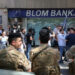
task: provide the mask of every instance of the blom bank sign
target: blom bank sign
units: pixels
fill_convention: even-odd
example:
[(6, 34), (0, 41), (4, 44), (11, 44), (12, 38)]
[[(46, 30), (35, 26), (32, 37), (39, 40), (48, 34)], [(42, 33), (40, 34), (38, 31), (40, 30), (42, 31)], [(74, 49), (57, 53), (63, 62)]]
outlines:
[(21, 17), (26, 18), (29, 17), (27, 18), (32, 17), (65, 17), (66, 16), (71, 17), (75, 17), (75, 9), (9, 9), (8, 12), (8, 17), (12, 18), (13, 17)]

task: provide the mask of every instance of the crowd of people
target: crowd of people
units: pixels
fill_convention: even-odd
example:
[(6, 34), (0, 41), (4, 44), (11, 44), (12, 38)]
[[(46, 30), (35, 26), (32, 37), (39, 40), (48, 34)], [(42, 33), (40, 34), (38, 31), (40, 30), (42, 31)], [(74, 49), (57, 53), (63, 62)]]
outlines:
[[(67, 29), (67, 31), (65, 31), (61, 25), (59, 25), (55, 28), (54, 29), (53, 31), (50, 26), (48, 27), (43, 27), (39, 32), (39, 34), (40, 46), (35, 48), (31, 49), (32, 45), (31, 46), (32, 42), (33, 38), (34, 40), (33, 35), (33, 33), (31, 27), (28, 31), (28, 33), (26, 33), (26, 29), (24, 28), (23, 28), (20, 30), (19, 31), (15, 25), (14, 24), (14, 28), (10, 31), (8, 35), (7, 35), (5, 30), (3, 28), (0, 36), (0, 63), (1, 61), (0, 66), (0, 68), (3, 69), (8, 69), (20, 71), (33, 72), (37, 75), (60, 75), (60, 70), (59, 63), (63, 63), (62, 55), (63, 57), (63, 54), (65, 58), (64, 60), (74, 59), (74, 55), (72, 58), (69, 58), (69, 54), (72, 55), (72, 53), (70, 53), (70, 49), (73, 45), (74, 47), (72, 48), (74, 48), (73, 51), (75, 49), (75, 28), (72, 27)], [(74, 60), (70, 60), (71, 63)], [(2, 64), (3, 62), (7, 64)], [(73, 55), (75, 53), (74, 51), (72, 52), (74, 52)]]
[[(51, 30), (50, 27), (48, 27), (50, 31), (50, 42), (48, 43), (50, 47), (51, 46), (54, 47), (55, 46), (55, 47), (58, 47), (59, 50), (61, 55), (61, 60), (60, 61), (61, 64), (64, 61), (62, 60), (62, 56), (65, 55), (65, 52), (70, 49), (73, 45), (75, 45), (75, 39), (74, 38), (75, 38), (75, 28), (71, 27), (70, 28), (67, 28), (67, 31), (64, 30), (62, 26), (59, 25), (52, 31)], [(52, 34), (51, 34), (52, 33)], [(50, 43), (50, 44), (49, 43)]]

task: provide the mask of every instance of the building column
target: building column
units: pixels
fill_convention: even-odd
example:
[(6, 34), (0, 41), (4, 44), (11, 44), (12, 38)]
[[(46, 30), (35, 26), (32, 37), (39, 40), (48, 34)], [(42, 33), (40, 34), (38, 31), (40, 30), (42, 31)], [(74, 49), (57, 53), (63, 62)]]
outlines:
[(27, 31), (27, 18), (23, 18), (22, 28), (25, 28)]
[(3, 9), (2, 20), (2, 26), (5, 31), (8, 31), (8, 10), (7, 9)]

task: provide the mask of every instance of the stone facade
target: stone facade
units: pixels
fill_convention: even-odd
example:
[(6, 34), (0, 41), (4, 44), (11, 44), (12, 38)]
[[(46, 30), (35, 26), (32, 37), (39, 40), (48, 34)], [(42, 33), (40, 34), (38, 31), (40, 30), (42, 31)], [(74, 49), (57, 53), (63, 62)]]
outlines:
[(74, 6), (75, 2), (74, 0), (0, 0), (0, 8), (75, 8), (75, 4)]

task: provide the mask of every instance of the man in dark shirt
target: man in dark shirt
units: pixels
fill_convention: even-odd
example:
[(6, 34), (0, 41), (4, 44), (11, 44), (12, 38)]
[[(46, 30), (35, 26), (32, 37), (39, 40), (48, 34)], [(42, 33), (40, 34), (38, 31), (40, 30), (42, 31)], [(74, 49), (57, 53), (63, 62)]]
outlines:
[(66, 37), (67, 45), (67, 50), (73, 45), (75, 45), (75, 29), (74, 28), (70, 28), (70, 34)]
[(26, 55), (29, 60), (29, 54), (31, 49), (32, 37), (32, 31), (33, 30), (29, 29), (27, 35), (26, 34), (27, 42), (27, 46)]

